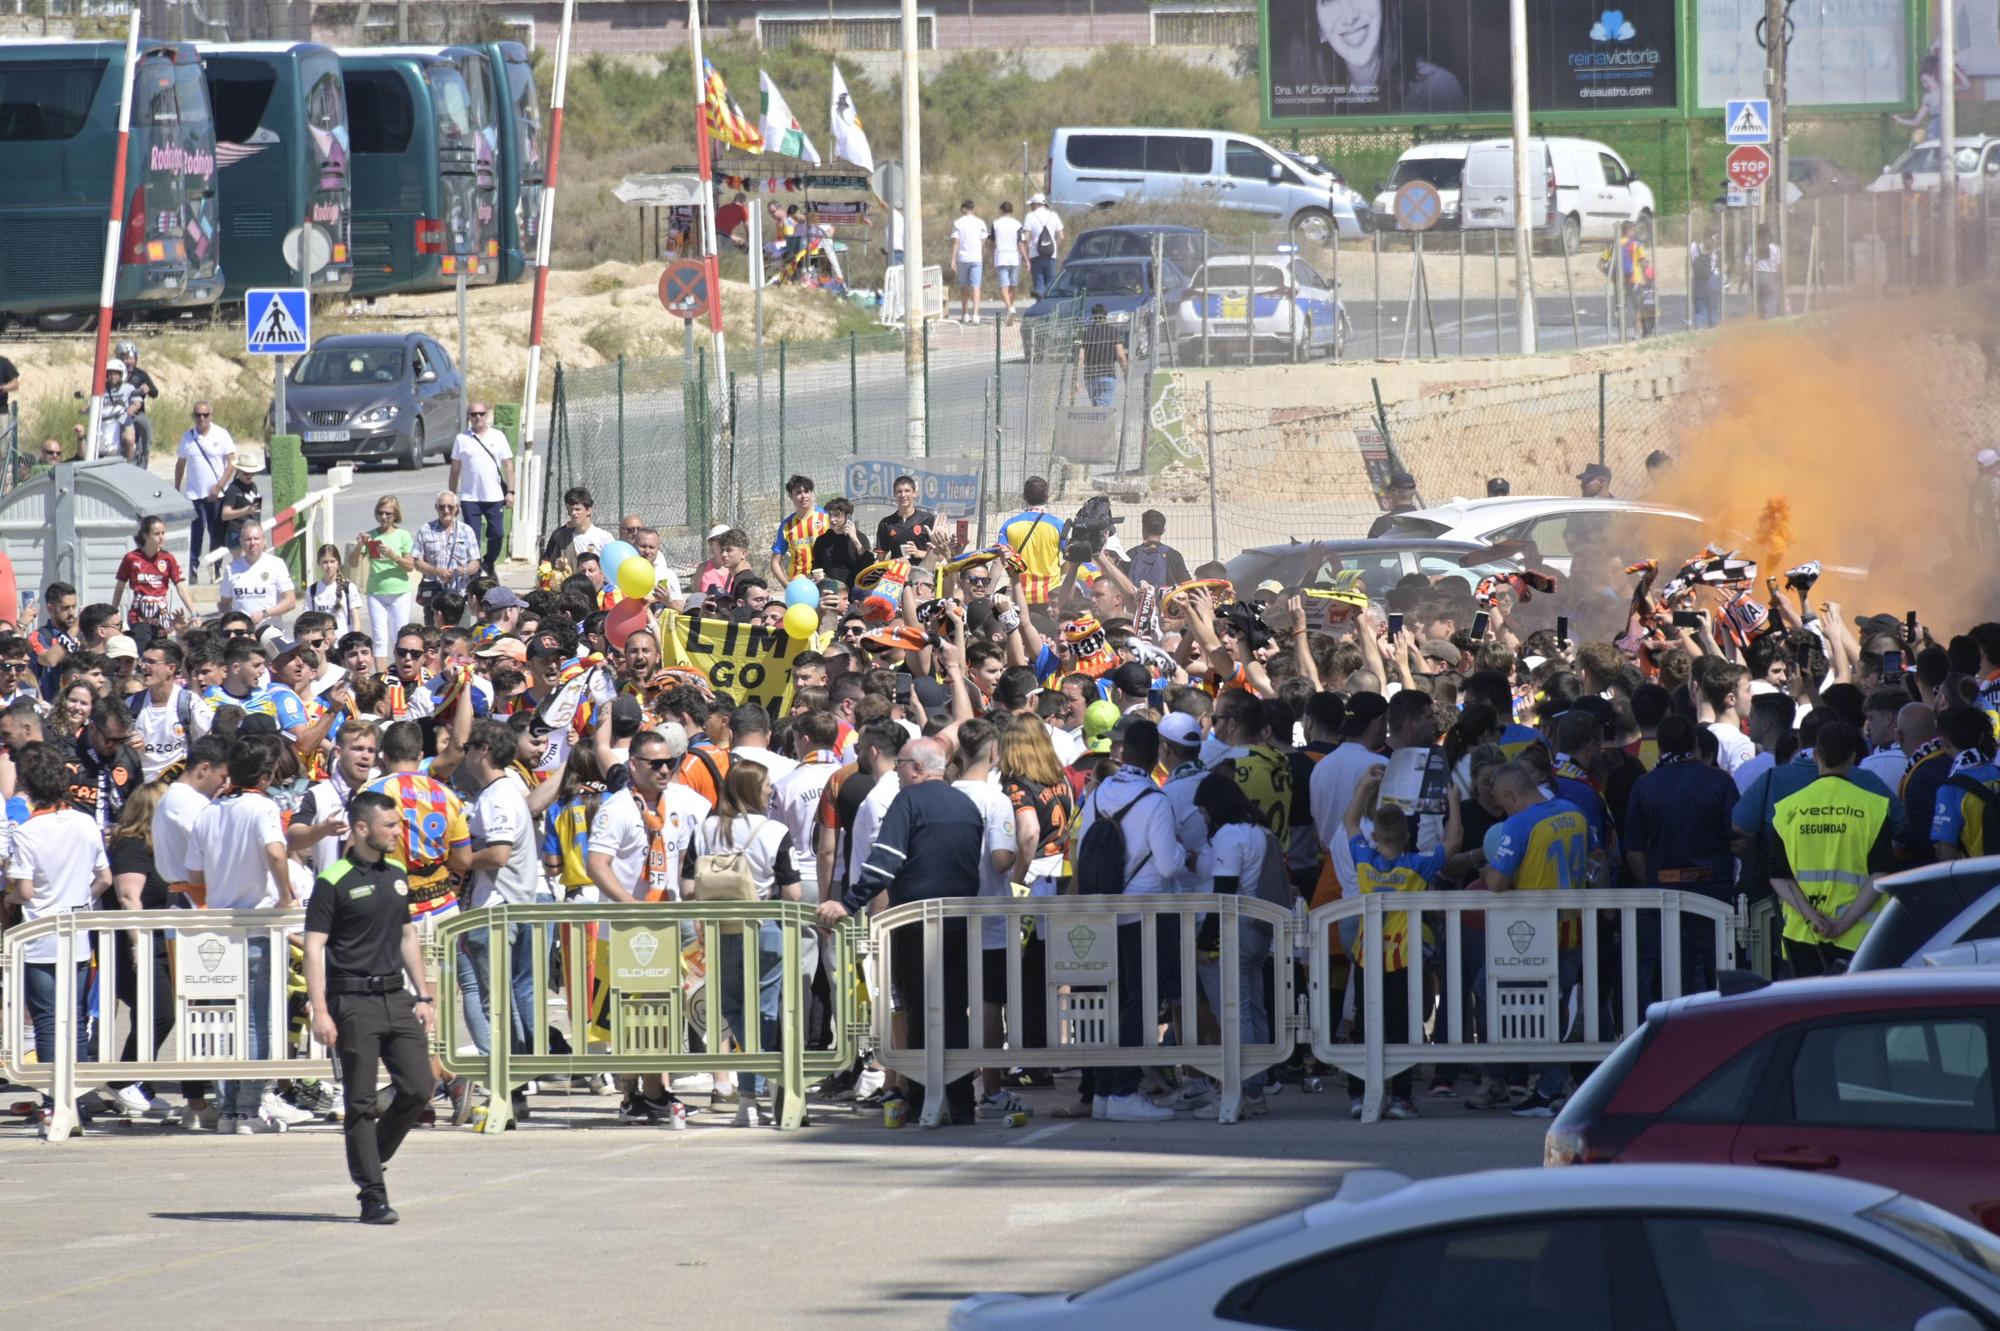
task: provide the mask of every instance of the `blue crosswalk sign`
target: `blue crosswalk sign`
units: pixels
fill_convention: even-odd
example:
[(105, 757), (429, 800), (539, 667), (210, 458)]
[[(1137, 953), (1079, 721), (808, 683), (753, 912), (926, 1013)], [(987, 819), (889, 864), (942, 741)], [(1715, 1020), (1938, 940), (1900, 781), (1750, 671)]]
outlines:
[(310, 312), (306, 289), (252, 289), (245, 294), (246, 353), (265, 355), (303, 355), (310, 347)]
[(1725, 109), (1725, 143), (1732, 145), (1764, 145), (1771, 142), (1771, 101), (1766, 98), (1728, 99)]

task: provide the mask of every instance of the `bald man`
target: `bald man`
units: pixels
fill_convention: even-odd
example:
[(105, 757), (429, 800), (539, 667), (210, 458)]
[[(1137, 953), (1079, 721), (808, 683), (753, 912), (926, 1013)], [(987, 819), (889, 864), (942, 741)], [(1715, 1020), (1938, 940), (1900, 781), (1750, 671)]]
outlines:
[[(978, 896), (985, 823), (974, 801), (945, 780), (949, 751), (935, 738), (907, 742), (894, 763), (900, 787), (884, 816), (861, 874), (843, 898), (824, 901), (817, 912), (822, 924), (830, 927), (861, 909), (876, 893), (886, 893), (889, 907), (926, 899)], [(963, 918), (944, 923), (944, 1034), (949, 1047), (965, 1048), (968, 1040), (967, 932)], [(892, 935), (889, 978), (899, 1011), (921, 1015), (926, 1009), (923, 930), (905, 927)], [(942, 1126), (947, 1104), (952, 1124), (971, 1124), (976, 1114), (972, 1073), (946, 1085), (943, 1105), (934, 1096), (925, 1104), (925, 1088), (913, 1082), (906, 1112), (928, 1126)], [(921, 1050), (924, 1042), (923, 1021), (915, 1020), (907, 1031), (908, 1046)]]
[(1939, 793), (1950, 774), (1952, 760), (1940, 740), (1935, 710), (1927, 704), (1910, 703), (1898, 711), (1895, 728), (1897, 743), (1909, 761), (1897, 791), (1907, 813), (1895, 834), (1898, 867), (1914, 867), (1932, 863), (1935, 854), (1930, 841), (1931, 819)]

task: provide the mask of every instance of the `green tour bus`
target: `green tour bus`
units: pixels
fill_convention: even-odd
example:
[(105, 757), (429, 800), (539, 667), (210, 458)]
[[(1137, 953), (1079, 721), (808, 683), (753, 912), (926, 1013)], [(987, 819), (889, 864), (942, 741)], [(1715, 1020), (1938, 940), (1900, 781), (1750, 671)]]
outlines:
[(224, 242), (228, 258), (228, 280), (222, 298), (233, 305), (252, 288), (303, 287), (315, 293), (345, 293), (353, 283), (350, 233), (350, 133), (340, 59), (330, 47), (311, 43), (199, 44), (215, 126)]
[[(125, 58), (123, 42), (18, 40), (0, 44), (0, 323), (22, 321), (70, 331), (95, 322), (108, 222)], [(142, 42), (136, 65), (126, 180), (125, 220), (119, 237), (114, 306), (120, 315), (214, 303), (224, 286), (215, 179), (215, 140), (198, 53), (191, 43)]]
[(354, 294), (364, 296), (449, 289), (461, 272), (475, 277), (481, 249), (477, 219), (477, 133), (470, 91), (456, 64), (441, 57), (421, 54), (386, 54), (375, 48), (339, 50), (350, 128), (351, 226)]
[(457, 45), (432, 47), (396, 46), (368, 48), (373, 54), (433, 56), (450, 62), (465, 80), (475, 132), (475, 207), (477, 263), (468, 276), (473, 285), (485, 285), (499, 282), (502, 269), (502, 215), (510, 196), (506, 190), (509, 109), (504, 65), (484, 47)]

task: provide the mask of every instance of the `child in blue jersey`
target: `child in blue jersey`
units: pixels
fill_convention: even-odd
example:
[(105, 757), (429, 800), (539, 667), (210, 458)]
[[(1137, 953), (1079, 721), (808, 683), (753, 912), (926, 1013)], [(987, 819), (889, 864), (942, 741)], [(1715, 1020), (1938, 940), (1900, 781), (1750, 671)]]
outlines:
[[(1448, 789), (1448, 811), (1443, 840), (1431, 852), (1416, 851), (1417, 830), (1414, 820), (1400, 807), (1385, 804), (1377, 807), (1383, 772), (1379, 768), (1361, 781), (1343, 819), (1361, 893), (1425, 891), (1434, 883), (1461, 837), (1459, 801), (1455, 786)], [(1381, 933), (1383, 1024), (1385, 1041), (1395, 1044), (1409, 1041), (1408, 987), (1399, 973), (1412, 963), (1411, 918), (1408, 912), (1383, 912)], [(1415, 1118), (1411, 1069), (1392, 1076), (1384, 1116), (1394, 1119)], [(1351, 1039), (1365, 1043), (1366, 987), (1358, 975), (1355, 983), (1356, 1013)], [(1357, 1078), (1348, 1078), (1351, 1117), (1361, 1116), (1364, 1084)], [(1354, 961), (1365, 966), (1369, 952), (1365, 931), (1356, 943)], [(1369, 835), (1363, 836), (1363, 824), (1373, 810)]]

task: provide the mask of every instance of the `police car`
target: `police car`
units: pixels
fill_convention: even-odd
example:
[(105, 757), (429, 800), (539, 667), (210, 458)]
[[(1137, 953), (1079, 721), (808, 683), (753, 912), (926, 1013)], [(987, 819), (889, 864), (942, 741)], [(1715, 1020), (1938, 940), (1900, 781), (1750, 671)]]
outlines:
[(1338, 356), (1350, 327), (1335, 284), (1321, 276), (1288, 245), (1273, 254), (1212, 257), (1193, 279), (1178, 308), (1175, 325), (1184, 364), (1188, 355), (1199, 357), (1205, 331), (1211, 357), (1256, 349), (1275, 358), (1305, 360), (1317, 356)]

